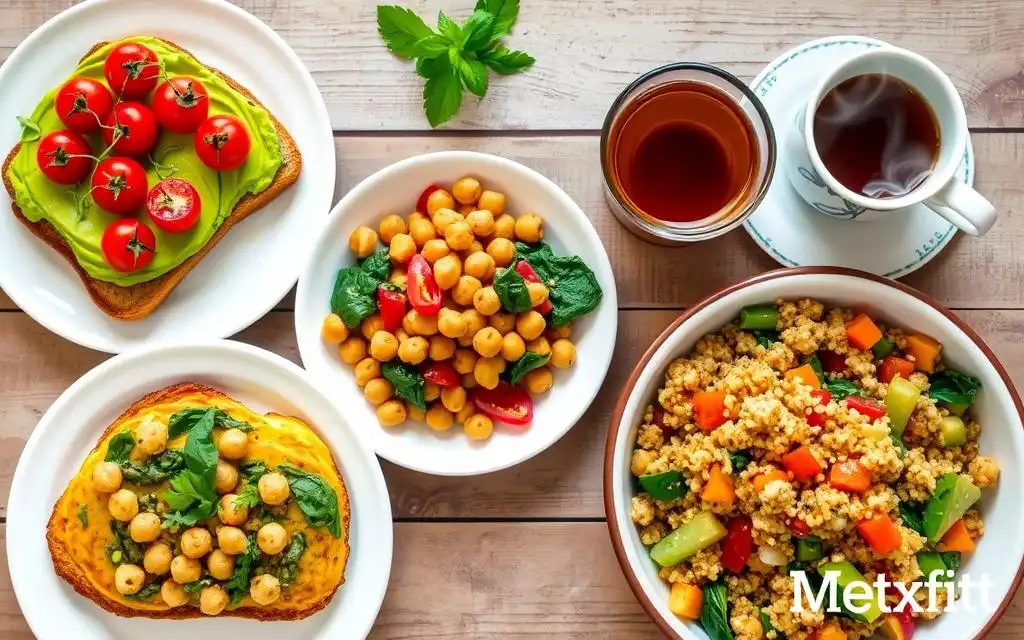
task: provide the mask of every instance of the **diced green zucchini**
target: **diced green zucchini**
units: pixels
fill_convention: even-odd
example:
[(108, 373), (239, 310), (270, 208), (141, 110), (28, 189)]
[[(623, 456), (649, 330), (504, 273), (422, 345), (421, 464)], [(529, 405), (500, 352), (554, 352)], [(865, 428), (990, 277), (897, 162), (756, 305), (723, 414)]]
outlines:
[(934, 572), (938, 571), (941, 574), (936, 578), (941, 582), (946, 580), (946, 572), (947, 568), (938, 552), (921, 551), (916, 554), (916, 557), (923, 576), (927, 580), (931, 577)]
[(640, 475), (639, 481), (644, 490), (656, 500), (667, 501), (681, 497), (687, 491), (687, 485), (684, 477), (679, 471), (670, 470), (661, 473)]
[(958, 447), (965, 444), (967, 437), (966, 425), (960, 417), (953, 415), (943, 417), (940, 426), (940, 434), (943, 447), (948, 448)]
[(800, 562), (809, 562), (821, 559), (825, 555), (823, 542), (818, 538), (814, 536), (807, 536), (809, 537), (797, 539), (795, 547), (795, 559)]
[(969, 407), (969, 404), (954, 404), (944, 403), (944, 405), (949, 411), (953, 415), (962, 417)]
[(885, 403), (893, 435), (901, 437), (916, 406), (917, 401), (921, 393), (921, 389), (905, 378), (896, 376), (889, 384), (885, 399)]
[(872, 347), (872, 351), (874, 356), (879, 359), (884, 358), (893, 352), (896, 346), (895, 343), (883, 337), (876, 343)]
[(950, 473), (941, 477), (937, 482), (935, 492), (925, 507), (923, 518), (923, 523), (927, 540), (933, 544), (939, 541), (952, 526), (980, 499), (981, 490), (965, 477), (955, 473)]
[(662, 567), (675, 565), (705, 548), (723, 539), (727, 535), (727, 530), (711, 511), (704, 511), (666, 536), (650, 549), (650, 557)]
[(747, 306), (741, 310), (740, 317), (740, 328), (746, 330), (772, 330), (776, 329), (779, 318), (778, 310), (772, 305)]
[[(847, 560), (825, 563), (819, 566), (818, 571), (820, 575), (824, 577), (833, 572), (838, 573), (837, 584), (844, 589), (855, 583), (863, 583), (867, 588), (868, 592), (875, 593), (875, 591), (855, 566)], [(869, 623), (873, 622), (883, 614), (877, 601), (867, 602), (869, 608), (863, 613), (857, 613), (851, 612), (851, 614)]]

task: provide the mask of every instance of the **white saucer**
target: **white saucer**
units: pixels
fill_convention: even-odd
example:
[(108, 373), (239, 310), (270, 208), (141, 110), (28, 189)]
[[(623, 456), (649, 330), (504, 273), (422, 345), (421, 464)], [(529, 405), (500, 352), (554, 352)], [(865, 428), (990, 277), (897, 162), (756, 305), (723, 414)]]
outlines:
[[(772, 185), (757, 211), (745, 222), (745, 228), (759, 246), (784, 266), (840, 266), (860, 269), (890, 278), (899, 278), (919, 269), (941, 251), (955, 235), (956, 228), (924, 205), (917, 205), (905, 211), (896, 212), (884, 219), (866, 222), (850, 222), (831, 219), (814, 211), (795, 191), (786, 176), (783, 168), (787, 162), (785, 136), (791, 134), (793, 118), (803, 105), (800, 98), (807, 94), (828, 68), (861, 51), (887, 45), (884, 41), (858, 36), (836, 36), (808, 42), (782, 54), (766, 67), (750, 84), (770, 115), (778, 141), (778, 161)], [(974, 158), (972, 146), (970, 141), (956, 176), (970, 186), (974, 180)]]

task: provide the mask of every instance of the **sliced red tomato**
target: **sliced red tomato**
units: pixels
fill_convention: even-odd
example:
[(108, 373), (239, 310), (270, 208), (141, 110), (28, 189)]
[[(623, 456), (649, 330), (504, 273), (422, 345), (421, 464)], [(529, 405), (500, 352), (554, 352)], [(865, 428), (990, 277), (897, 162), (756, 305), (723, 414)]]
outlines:
[[(810, 395), (818, 400), (818, 405), (823, 406), (827, 405), (831, 400), (831, 393), (825, 389), (815, 389), (810, 392)], [(811, 412), (807, 416), (807, 421), (810, 426), (824, 426), (826, 419), (826, 414), (817, 412), (812, 408)]]
[(883, 358), (879, 371), (879, 379), (886, 384), (890, 383), (896, 376), (907, 378), (914, 372), (915, 366), (913, 362), (898, 356), (890, 355)]
[(426, 215), (427, 212), (427, 202), (430, 195), (442, 187), (432, 184), (425, 189), (420, 195), (417, 201), (416, 207), (416, 211)]
[(201, 199), (197, 191), (189, 181), (177, 178), (168, 178), (156, 184), (150, 192), (147, 198), (147, 210), (150, 218), (157, 227), (167, 232), (178, 233), (186, 231), (194, 227), (199, 220), (202, 207)]
[(421, 254), (415, 254), (410, 261), (407, 270), (407, 292), (409, 300), (415, 310), (422, 315), (436, 315), (442, 307), (443, 297), (441, 290), (434, 277), (431, 266)]
[(401, 292), (387, 288), (384, 284), (380, 284), (377, 292), (378, 300), (378, 305), (385, 331), (393, 333), (401, 327), (403, 318), (406, 312), (406, 296)]
[(872, 398), (867, 398), (859, 396), (848, 396), (845, 401), (847, 407), (851, 409), (855, 409), (861, 414), (866, 416), (873, 421), (877, 420), (887, 415), (887, 411), (885, 405), (879, 401)]
[[(526, 282), (542, 283), (541, 278), (526, 260), (520, 260), (515, 267), (516, 271), (523, 277)], [(553, 308), (552, 304), (549, 300), (545, 300), (542, 304), (537, 306), (536, 310), (540, 313), (545, 315), (551, 312)]]
[(791, 532), (796, 538), (803, 538), (811, 534), (811, 527), (803, 520), (799, 518), (794, 518), (789, 521), (788, 525)]
[(448, 361), (436, 361), (427, 365), (420, 371), (427, 382), (433, 383), (443, 388), (453, 388), (461, 385), (461, 374), (455, 369), (453, 364)]
[(509, 385), (505, 383), (500, 383), (495, 389), (491, 390), (481, 387), (474, 388), (473, 400), (476, 407), (494, 420), (513, 426), (524, 426), (532, 422), (533, 406), (532, 399), (527, 391), (521, 387)]
[(728, 532), (722, 544), (722, 552), (720, 558), (721, 565), (731, 571), (738, 574), (742, 572), (753, 550), (752, 523), (750, 518), (742, 516), (731, 521), (728, 526)]
[(822, 350), (817, 352), (824, 371), (830, 373), (842, 373), (846, 368), (846, 356), (830, 350)]

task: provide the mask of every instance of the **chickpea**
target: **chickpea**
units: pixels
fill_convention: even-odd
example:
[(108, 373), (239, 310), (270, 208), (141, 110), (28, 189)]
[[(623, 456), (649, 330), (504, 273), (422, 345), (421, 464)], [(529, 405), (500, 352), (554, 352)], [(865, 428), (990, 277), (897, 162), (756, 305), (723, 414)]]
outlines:
[(535, 282), (528, 282), (526, 286), (530, 297), (531, 304), (533, 307), (537, 307), (548, 301), (549, 292), (547, 287), (543, 283)]
[(221, 526), (217, 530), (218, 547), (225, 553), (233, 555), (237, 555), (243, 553), (247, 550), (247, 538), (245, 533), (242, 529), (232, 526)]
[(417, 365), (423, 362), (427, 357), (429, 346), (427, 339), (423, 337), (416, 336), (408, 339), (400, 344), (398, 354), (400, 360), (408, 364)]
[(550, 390), (553, 384), (553, 374), (549, 367), (545, 366), (533, 370), (526, 374), (524, 381), (527, 390), (532, 394), (541, 394)]
[(189, 558), (183, 555), (178, 555), (173, 558), (170, 567), (171, 575), (174, 581), (183, 584), (196, 581), (200, 578), (202, 569), (201, 563), (197, 559)]
[(160, 541), (149, 546), (144, 553), (143, 565), (146, 572), (153, 575), (163, 575), (169, 572), (173, 556), (173, 551), (169, 545)]
[(418, 211), (413, 211), (408, 214), (406, 221), (410, 227), (414, 221), (429, 221), (429, 217), (423, 213)]
[(233, 572), (235, 561), (233, 556), (227, 554), (220, 549), (216, 549), (211, 552), (207, 559), (207, 566), (209, 574), (215, 579), (220, 580), (227, 580), (231, 578)]
[(407, 226), (405, 220), (400, 216), (396, 214), (391, 214), (382, 219), (379, 225), (379, 235), (384, 244), (390, 244), (394, 236), (398, 234), (403, 234), (407, 232)]
[(349, 238), (349, 247), (358, 257), (363, 258), (367, 257), (376, 251), (378, 240), (376, 232), (364, 225), (360, 225), (353, 230)]
[(502, 343), (502, 357), (509, 362), (514, 362), (520, 359), (524, 354), (526, 350), (526, 345), (520, 335), (512, 331), (503, 336)]
[(367, 401), (374, 405), (379, 405), (390, 399), (394, 393), (394, 388), (391, 382), (383, 378), (376, 378), (368, 382), (364, 388), (364, 396)]
[(428, 262), (433, 265), (441, 258), (449, 255), (450, 251), (449, 247), (446, 241), (442, 239), (433, 239), (426, 242), (422, 249), (421, 253)]
[(417, 249), (417, 245), (411, 236), (407, 234), (401, 233), (393, 237), (389, 246), (389, 255), (392, 260), (399, 264), (404, 264), (409, 262), (416, 253)]
[(344, 324), (341, 318), (337, 314), (331, 313), (326, 316), (323, 322), (321, 330), (321, 336), (324, 341), (329, 344), (338, 344), (348, 338), (349, 330)]
[(145, 572), (137, 565), (125, 563), (118, 566), (115, 571), (115, 585), (118, 592), (124, 595), (132, 595), (138, 593), (144, 585), (145, 577)]
[(428, 358), (433, 361), (437, 362), (451, 359), (455, 353), (456, 347), (456, 343), (451, 338), (441, 335), (430, 336), (429, 343)]
[(426, 213), (431, 216), (440, 209), (451, 209), (456, 205), (451, 193), (443, 189), (436, 189), (427, 197), (427, 209)]
[(440, 397), (440, 389), (439, 385), (431, 382), (426, 382), (424, 388), (424, 394), (426, 402), (432, 402)]
[(468, 326), (467, 320), (463, 314), (457, 311), (443, 307), (438, 314), (438, 328), (442, 336), (450, 338), (460, 338), (465, 334)]
[(257, 543), (260, 549), (265, 553), (269, 555), (275, 555), (281, 552), (287, 544), (288, 538), (287, 532), (281, 524), (274, 522), (263, 525), (257, 532)]
[(111, 495), (108, 501), (108, 509), (112, 517), (117, 520), (123, 522), (130, 522), (139, 512), (138, 496), (133, 492), (126, 489), (120, 489)]
[(512, 240), (515, 234), (515, 218), (508, 214), (505, 214), (500, 216), (495, 220), (494, 237)]
[(248, 507), (241, 504), (236, 504), (238, 496), (230, 493), (222, 496), (219, 503), (218, 514), (222, 523), (229, 525), (243, 525), (248, 518)]
[(264, 475), (258, 480), (258, 490), (260, 498), (263, 502), (269, 505), (281, 505), (290, 497), (290, 490), (288, 482), (284, 475), (278, 472), (272, 472)]
[(535, 310), (531, 310), (518, 316), (516, 322), (516, 331), (527, 341), (531, 341), (541, 336), (545, 328), (546, 323), (543, 316)]
[(399, 341), (394, 335), (386, 331), (378, 330), (373, 336), (370, 342), (369, 353), (372, 358), (381, 362), (387, 362), (393, 359), (397, 354), (399, 350)]
[(436, 238), (437, 234), (433, 223), (425, 219), (419, 219), (417, 220), (411, 220), (409, 224), (409, 233), (418, 247), (422, 248), (430, 241)]
[(367, 340), (371, 340), (375, 333), (384, 329), (384, 325), (383, 320), (380, 314), (372, 314), (363, 320), (360, 325), (360, 330), (363, 336)]
[(461, 374), (468, 374), (472, 372), (475, 366), (478, 356), (474, 350), (465, 348), (459, 348), (455, 351), (453, 364), (456, 370)]
[(408, 411), (405, 404), (399, 400), (390, 400), (378, 406), (376, 413), (380, 424), (385, 427), (390, 427), (402, 424), (411, 414), (411, 407)]
[(491, 256), (496, 267), (508, 267), (512, 262), (515, 256), (515, 249), (514, 245), (509, 239), (501, 237), (495, 237), (487, 246), (486, 253)]
[(362, 359), (355, 365), (354, 372), (355, 380), (358, 386), (363, 387), (372, 379), (380, 377), (380, 362), (376, 359), (372, 357)]
[(201, 558), (211, 551), (212, 547), (212, 537), (210, 533), (206, 528), (194, 527), (185, 531), (181, 536), (180, 541), (180, 545), (182, 552), (186, 557), (196, 559)]
[(432, 429), (436, 431), (444, 431), (448, 429), (453, 425), (454, 419), (453, 415), (440, 403), (435, 403), (426, 411), (425, 418), (426, 424)]
[(461, 386), (466, 389), (470, 389), (475, 388), (478, 384), (475, 377), (474, 373), (471, 372), (462, 376)]
[(425, 418), (425, 411), (411, 405), (407, 405), (406, 410), (408, 415), (408, 419), (415, 421), (423, 421)]
[(480, 330), (488, 326), (487, 318), (474, 309), (468, 309), (462, 312), (467, 321), (467, 334), (462, 338), (470, 338), (469, 342), (462, 346), (468, 346), (472, 343), (471, 338)]
[(480, 198), (482, 191), (480, 182), (475, 177), (466, 176), (454, 182), (452, 186), (452, 194), (457, 201), (462, 204), (470, 204), (474, 203)]
[(551, 357), (548, 363), (557, 368), (569, 368), (574, 364), (576, 355), (574, 344), (567, 339), (562, 338), (555, 341), (551, 346)]
[(469, 225), (465, 220), (450, 223), (445, 231), (445, 239), (447, 243), (453, 250), (462, 251), (470, 248), (474, 240), (472, 232)]
[(457, 212), (465, 217), (477, 210), (475, 204), (467, 204), (465, 205), (461, 205), (457, 210)]
[(347, 364), (354, 365), (367, 356), (367, 342), (358, 336), (351, 336), (340, 344), (339, 349), (339, 355), (341, 360)]
[(485, 209), (478, 209), (467, 215), (466, 219), (473, 234), (479, 237), (486, 237), (494, 234), (495, 220), (492, 212)]
[(546, 338), (542, 336), (529, 342), (526, 346), (527, 351), (542, 356), (549, 356), (551, 353), (551, 347)]
[(173, 580), (166, 580), (162, 583), (160, 592), (162, 598), (167, 605), (172, 608), (181, 606), (187, 603), (189, 599), (189, 595), (185, 591), (183, 585)]
[(489, 281), (494, 277), (496, 268), (494, 260), (490, 255), (482, 251), (478, 251), (467, 256), (464, 263), (464, 272), (480, 281)]
[(200, 610), (204, 615), (214, 616), (218, 615), (225, 609), (229, 602), (229, 597), (225, 591), (219, 585), (212, 585), (202, 589), (200, 592), (199, 604)]
[(239, 429), (235, 428), (231, 428), (222, 433), (217, 443), (217, 447), (221, 456), (225, 458), (234, 460), (243, 458), (246, 455), (248, 446), (248, 437), (246, 433)]
[(219, 459), (216, 466), (215, 475), (215, 489), (218, 494), (223, 494), (232, 491), (236, 486), (238, 482), (238, 473), (236, 468), (232, 465), (224, 461)]
[(546, 337), (553, 342), (562, 339), (570, 339), (572, 335), (572, 331), (571, 324), (567, 324), (557, 328), (550, 328), (546, 333)]
[(415, 309), (411, 309), (403, 319), (403, 327), (410, 336), (419, 335), (427, 336), (436, 334), (438, 331), (438, 315), (426, 316), (418, 313)]
[(528, 243), (535, 243), (540, 242), (543, 237), (543, 222), (539, 215), (531, 213), (517, 219), (515, 225), (515, 234), (518, 240)]
[(505, 367), (505, 359), (498, 357), (493, 357), (489, 358), (479, 358), (474, 369), (474, 377), (477, 383), (481, 386), (488, 389), (494, 389), (499, 384), (499, 376)]
[(500, 313), (496, 313), (489, 318), (489, 325), (495, 328), (503, 335), (511, 332), (515, 330), (515, 326), (516, 318), (515, 314), (502, 312)]
[(150, 456), (156, 455), (165, 452), (168, 438), (168, 429), (167, 425), (153, 418), (146, 418), (137, 428), (135, 434), (136, 444), (141, 451)]
[(252, 579), (250, 583), (250, 597), (258, 604), (262, 606), (266, 606), (274, 603), (280, 597), (281, 589), (279, 580), (274, 576), (270, 574), (262, 574)]
[(440, 209), (432, 217), (432, 221), (438, 233), (444, 235), (449, 225), (458, 222), (464, 221), (464, 216), (451, 209)]
[(404, 329), (400, 328), (395, 332), (395, 336), (399, 341), (399, 343), (409, 339), (411, 337)]
[(456, 413), (455, 420), (457, 423), (464, 424), (469, 417), (476, 414), (476, 409), (473, 403), (467, 401), (461, 410)]
[(456, 304), (468, 307), (472, 305), (474, 295), (482, 288), (482, 284), (478, 278), (472, 275), (462, 275), (457, 283), (451, 292), (451, 298)]
[(491, 435), (493, 431), (493, 423), (490, 418), (482, 414), (472, 414), (464, 423), (464, 431), (470, 439), (479, 441), (488, 439)]
[(120, 468), (116, 463), (110, 462), (101, 462), (94, 467), (92, 476), (94, 489), (100, 493), (114, 493), (121, 487), (122, 481), (122, 473)]
[(441, 403), (447, 410), (455, 414), (462, 410), (466, 404), (467, 396), (466, 390), (461, 387), (454, 387), (452, 388), (445, 388), (441, 390)]
[(161, 521), (157, 514), (150, 512), (138, 513), (129, 523), (129, 533), (132, 540), (136, 542), (143, 543), (151, 542), (157, 539), (161, 532)]
[(473, 338), (473, 347), (483, 357), (488, 358), (496, 356), (502, 349), (502, 336), (496, 329), (488, 326), (478, 331)]
[(476, 205), (481, 209), (485, 209), (489, 211), (494, 215), (499, 216), (504, 213), (506, 202), (506, 196), (502, 193), (488, 190), (484, 190), (480, 195)]
[(457, 283), (462, 273), (462, 264), (458, 257), (454, 255), (448, 255), (439, 259), (434, 266), (434, 277), (438, 285), (441, 289), (446, 290), (453, 288)]

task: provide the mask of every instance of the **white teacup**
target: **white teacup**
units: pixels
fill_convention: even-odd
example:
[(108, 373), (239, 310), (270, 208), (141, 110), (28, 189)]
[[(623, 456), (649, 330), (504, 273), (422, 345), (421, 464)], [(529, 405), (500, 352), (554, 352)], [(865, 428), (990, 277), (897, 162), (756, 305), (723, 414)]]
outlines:
[[(912, 52), (889, 45), (858, 54), (843, 62), (819, 82), (798, 114), (794, 124), (786, 137), (787, 153), (786, 170), (797, 193), (820, 213), (835, 219), (865, 221), (899, 213), (912, 205), (924, 204), (967, 233), (976, 236), (986, 233), (994, 224), (997, 214), (993, 205), (975, 190), (956, 179), (955, 173), (964, 156), (969, 138), (969, 131), (963, 102), (949, 78), (932, 61)], [(885, 74), (898, 78), (915, 89), (931, 107), (939, 126), (939, 148), (937, 160), (930, 175), (911, 191), (902, 196), (887, 198), (872, 198), (846, 188), (825, 168), (814, 140), (814, 116), (819, 104), (829, 91), (847, 79), (865, 74)]]

